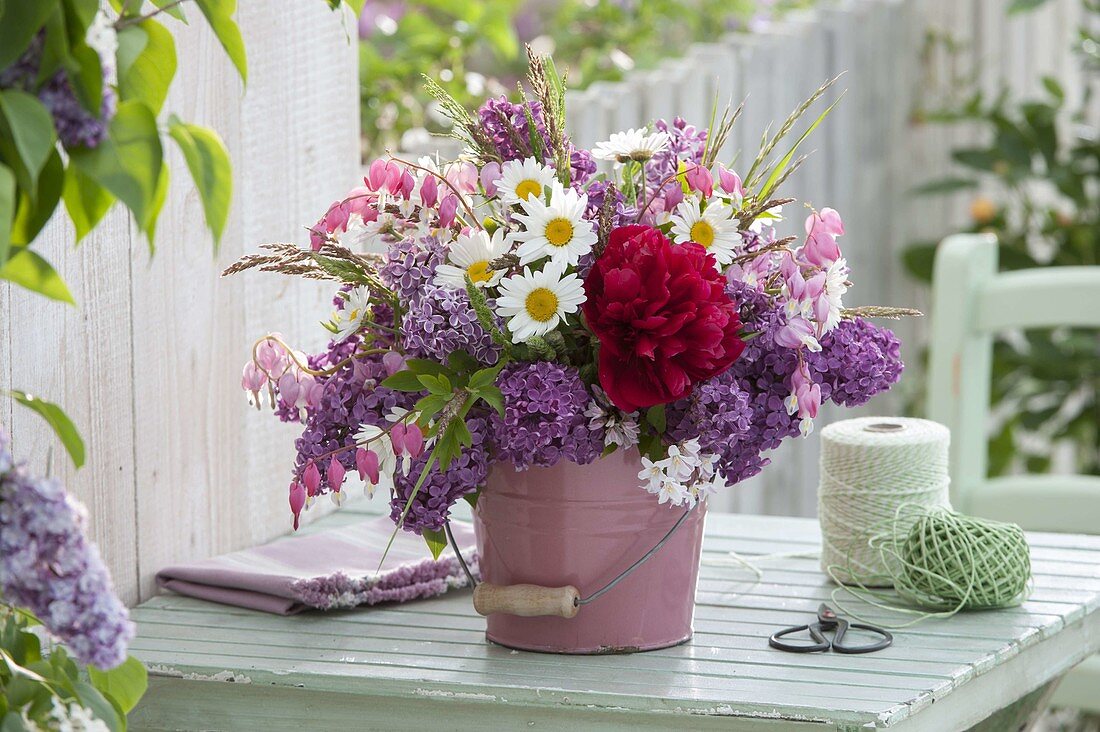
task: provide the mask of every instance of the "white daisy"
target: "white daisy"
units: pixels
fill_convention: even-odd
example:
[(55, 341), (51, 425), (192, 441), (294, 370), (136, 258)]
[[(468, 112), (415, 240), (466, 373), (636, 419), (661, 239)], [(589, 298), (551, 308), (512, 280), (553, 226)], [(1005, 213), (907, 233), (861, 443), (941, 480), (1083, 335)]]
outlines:
[(668, 135), (662, 131), (648, 134), (646, 128), (639, 128), (611, 134), (610, 139), (596, 144), (592, 151), (592, 156), (597, 159), (624, 163), (631, 160), (641, 162), (647, 161), (657, 153), (665, 149), (669, 141)]
[(826, 273), (825, 292), (829, 306), (828, 315), (822, 327), (822, 334), (827, 333), (837, 326), (841, 320), (842, 298), (848, 289), (847, 277), (849, 273), (845, 258), (839, 258), (829, 266)]
[(468, 274), (470, 278), (478, 287), (491, 287), (496, 285), (503, 275), (502, 271), (489, 269), (489, 262), (508, 251), (508, 245), (505, 239), (503, 229), (497, 229), (491, 237), (487, 232), (480, 230), (474, 232), (470, 235), (461, 234), (450, 244), (447, 255), (447, 263), (437, 266), (434, 280), (436, 285), (466, 289), (465, 278)]
[(741, 244), (741, 236), (738, 231), (739, 221), (733, 217), (734, 210), (726, 204), (712, 202), (703, 210), (699, 201), (692, 197), (684, 200), (677, 206), (675, 215), (670, 218), (673, 225), (671, 232), (675, 240), (680, 243), (692, 241), (701, 245), (714, 257), (720, 269), (733, 261), (737, 247)]
[(583, 217), (587, 206), (587, 194), (578, 195), (574, 189), (565, 190), (557, 182), (553, 186), (549, 205), (534, 197), (520, 203), (525, 213), (513, 216), (524, 225), (524, 230), (512, 233), (510, 237), (521, 244), (516, 251), (521, 264), (527, 264), (548, 255), (554, 261), (564, 265), (576, 265), (581, 257), (591, 251), (598, 238), (593, 224)]
[(546, 190), (552, 187), (556, 179), (554, 170), (537, 162), (532, 156), (522, 161), (507, 161), (502, 165), (501, 177), (497, 182), (497, 195), (507, 204), (517, 204), (531, 197), (542, 200)]
[(501, 281), (499, 287), (501, 295), (496, 299), (496, 310), (502, 317), (509, 318), (508, 327), (513, 334), (513, 343), (523, 342), (535, 336), (541, 336), (556, 328), (566, 315), (575, 312), (586, 299), (581, 281), (575, 273), (563, 277), (564, 266), (550, 261), (542, 270), (534, 273), (527, 266), (522, 274), (516, 274)]
[(334, 311), (331, 322), (335, 329), (333, 331), (337, 340), (343, 340), (360, 329), (370, 313), (370, 294), (368, 289), (364, 287), (358, 287), (342, 294), (345, 304), (343, 309)]

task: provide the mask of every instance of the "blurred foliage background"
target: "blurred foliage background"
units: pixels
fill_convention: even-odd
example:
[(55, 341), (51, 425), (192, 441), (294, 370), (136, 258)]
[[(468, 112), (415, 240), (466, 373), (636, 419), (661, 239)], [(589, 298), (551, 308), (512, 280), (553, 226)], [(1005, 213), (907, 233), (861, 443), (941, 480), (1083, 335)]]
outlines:
[(366, 2), (359, 24), (362, 115), (365, 155), (380, 155), (387, 149), (412, 149), (425, 145), (431, 133), (445, 132), (445, 120), (423, 89), (423, 74), (440, 80), (449, 93), (472, 110), (488, 96), (513, 93), (526, 68), (521, 46), (528, 42), (540, 53), (553, 53), (559, 69), (568, 74), (570, 88), (583, 88), (597, 80), (615, 80), (631, 69), (652, 67), (661, 59), (679, 55), (693, 42), (714, 40), (730, 30), (750, 30), (803, 0), (420, 0), (405, 2)]
[[(1012, 99), (1005, 91), (990, 99), (977, 90), (939, 109), (918, 112), (923, 120), (933, 124), (968, 124), (977, 129), (984, 144), (952, 150), (960, 174), (924, 185), (917, 193), (937, 196), (972, 190), (969, 232), (994, 232), (1000, 243), (1000, 266), (1003, 271), (1055, 265), (1100, 265), (1100, 107), (1092, 89), (1100, 70), (1100, 39), (1090, 30), (1100, 18), (1100, 1), (1082, 0), (1084, 19), (1074, 46), (1087, 75), (1084, 89), (1064, 89), (1058, 78), (1042, 78), (1043, 95), (1035, 99)], [(1023, 471), (1033, 473), (1056, 471), (1100, 475), (1100, 334), (1094, 329), (1057, 328), (1002, 333), (995, 343), (992, 401), (995, 421), (990, 439), (990, 474), (995, 475)], [(922, 282), (930, 283), (935, 242), (919, 242), (905, 250), (904, 263), (909, 273)], [(1043, 0), (1016, 1), (1008, 12), (1027, 12), (1043, 4)], [(919, 396), (911, 410), (920, 411)]]

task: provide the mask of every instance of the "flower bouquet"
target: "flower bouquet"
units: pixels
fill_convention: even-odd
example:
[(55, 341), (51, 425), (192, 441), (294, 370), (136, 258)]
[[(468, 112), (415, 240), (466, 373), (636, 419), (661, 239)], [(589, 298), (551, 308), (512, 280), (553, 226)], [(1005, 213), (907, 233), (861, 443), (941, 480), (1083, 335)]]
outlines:
[[(423, 535), (437, 556), (447, 545), (447, 516), (460, 499), (474, 503), (481, 573), (492, 584), (530, 583), (609, 592), (574, 618), (490, 615), (489, 637), (520, 647), (572, 651), (660, 647), (689, 637), (705, 497), (759, 472), (782, 439), (809, 434), (822, 401), (858, 406), (896, 382), (902, 369), (897, 338), (860, 316), (902, 314), (893, 308), (845, 309), (848, 269), (836, 239), (845, 232), (837, 211), (808, 209), (804, 236), (782, 236), (783, 209), (794, 201), (777, 193), (800, 161), (779, 143), (830, 84), (823, 86), (765, 143), (743, 178), (716, 160), (741, 109), (713, 116), (709, 129), (658, 119), (651, 128), (627, 130), (588, 150), (575, 147), (565, 133), (565, 88), (550, 59), (531, 56), (528, 87), (516, 102), (491, 98), (473, 116), (429, 82), (466, 150), (457, 161), (376, 159), (360, 186), (332, 205), (312, 229), (309, 248), (275, 243), (233, 265), (226, 274), (254, 268), (338, 283), (327, 349), (309, 356), (294, 350), (275, 334), (257, 340), (241, 381), (256, 406), (267, 400), (281, 419), (303, 425), (288, 493), (296, 527), (302, 510), (326, 494), (339, 505), (355, 472), (369, 494), (384, 489), (397, 527)], [(592, 599), (575, 590), (559, 617)], [(621, 571), (644, 553), (648, 561), (625, 579)], [(664, 535), (668, 545), (647, 553)]]

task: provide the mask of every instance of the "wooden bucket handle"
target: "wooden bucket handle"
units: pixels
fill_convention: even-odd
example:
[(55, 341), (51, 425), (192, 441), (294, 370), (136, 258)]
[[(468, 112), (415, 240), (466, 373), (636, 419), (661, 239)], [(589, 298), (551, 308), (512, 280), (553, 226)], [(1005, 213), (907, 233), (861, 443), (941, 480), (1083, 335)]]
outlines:
[(503, 586), (486, 583), (481, 583), (474, 589), (473, 600), (475, 611), (484, 616), (499, 613), (528, 617), (543, 616), (574, 617), (579, 609), (579, 592), (575, 586), (547, 587), (530, 584), (520, 584)]

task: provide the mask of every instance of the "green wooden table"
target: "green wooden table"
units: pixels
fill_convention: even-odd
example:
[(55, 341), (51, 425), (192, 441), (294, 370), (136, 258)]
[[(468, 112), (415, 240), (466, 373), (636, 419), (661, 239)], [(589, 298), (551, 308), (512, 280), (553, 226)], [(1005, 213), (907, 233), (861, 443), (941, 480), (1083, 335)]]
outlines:
[[(714, 514), (708, 519), (693, 641), (673, 649), (623, 656), (569, 657), (511, 651), (484, 641), (484, 620), (474, 613), (468, 590), (426, 602), (283, 618), (174, 596), (157, 597), (134, 611), (140, 630), (132, 651), (151, 667), (150, 692), (132, 716), (131, 729), (301, 730), (370, 729), (555, 729), (664, 728), (744, 730), (833, 729), (964, 730), (982, 722), (996, 730), (1015, 728), (1007, 716), (1017, 717), (1038, 702), (1064, 672), (1100, 648), (1100, 537), (1031, 533), (1035, 591), (1022, 607), (931, 621), (896, 633), (894, 647), (871, 655), (789, 654), (768, 648), (767, 637), (775, 629), (808, 621), (833, 588), (811, 556), (762, 560), (763, 580), (745, 569), (717, 564), (732, 550), (746, 556), (814, 552), (820, 537), (815, 520)], [(889, 617), (853, 601), (872, 620)], [(357, 518), (345, 512), (325, 519), (331, 524)]]

